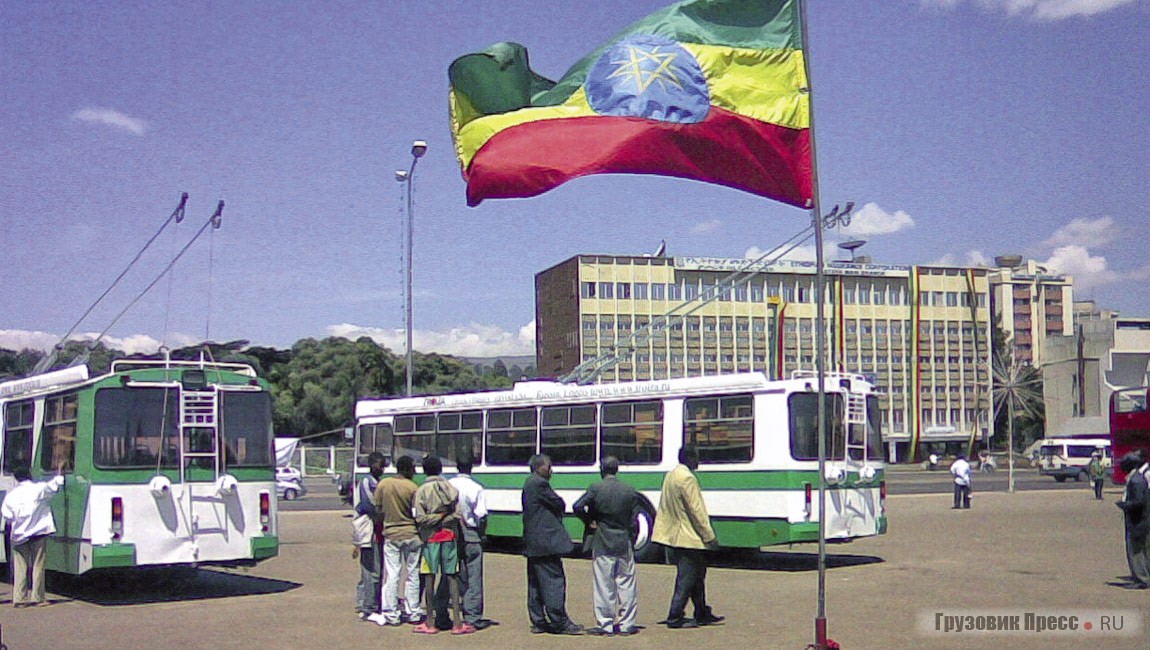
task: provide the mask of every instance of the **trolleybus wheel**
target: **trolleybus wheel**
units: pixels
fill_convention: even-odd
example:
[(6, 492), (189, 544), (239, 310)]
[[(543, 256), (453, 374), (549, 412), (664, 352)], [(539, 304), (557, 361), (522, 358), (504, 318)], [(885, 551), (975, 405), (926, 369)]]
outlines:
[(655, 519), (655, 510), (647, 499), (641, 497), (640, 508), (636, 515), (636, 521), (638, 534), (634, 547), (634, 555), (636, 560), (640, 562), (662, 562), (664, 558), (663, 548), (651, 540)]

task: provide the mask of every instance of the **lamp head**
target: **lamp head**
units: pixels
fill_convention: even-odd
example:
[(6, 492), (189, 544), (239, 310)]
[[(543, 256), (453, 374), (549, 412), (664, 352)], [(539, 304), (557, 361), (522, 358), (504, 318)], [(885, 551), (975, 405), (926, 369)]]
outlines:
[(397, 181), (402, 183), (406, 181), (408, 176), (408, 172), (404, 170), (397, 170), (395, 173), (395, 177)]
[(426, 141), (420, 140), (413, 141), (411, 152), (412, 156), (417, 159), (422, 157), (426, 153), (427, 145)]

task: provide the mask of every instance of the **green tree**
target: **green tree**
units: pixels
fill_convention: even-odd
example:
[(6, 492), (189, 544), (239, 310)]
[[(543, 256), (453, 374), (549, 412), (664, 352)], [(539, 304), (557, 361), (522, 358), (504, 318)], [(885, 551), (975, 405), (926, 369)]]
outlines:
[(508, 369), (502, 359), (496, 359), (493, 365), (493, 374), (498, 377), (505, 378), (509, 377)]

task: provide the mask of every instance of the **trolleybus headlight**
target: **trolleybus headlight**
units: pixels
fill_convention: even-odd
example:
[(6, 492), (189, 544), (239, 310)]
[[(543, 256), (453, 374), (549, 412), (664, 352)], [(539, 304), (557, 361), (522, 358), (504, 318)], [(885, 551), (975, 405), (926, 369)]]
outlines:
[(118, 540), (122, 537), (123, 531), (123, 506), (121, 497), (113, 497), (111, 501), (111, 530), (113, 539)]
[(238, 486), (238, 481), (233, 475), (225, 474), (220, 476), (216, 484), (217, 494), (224, 496), (228, 496), (234, 494)]
[(264, 491), (259, 494), (260, 520), (263, 533), (268, 533), (270, 530), (270, 494)]
[(166, 476), (154, 476), (149, 482), (149, 489), (154, 498), (160, 499), (169, 495), (171, 487), (171, 482)]

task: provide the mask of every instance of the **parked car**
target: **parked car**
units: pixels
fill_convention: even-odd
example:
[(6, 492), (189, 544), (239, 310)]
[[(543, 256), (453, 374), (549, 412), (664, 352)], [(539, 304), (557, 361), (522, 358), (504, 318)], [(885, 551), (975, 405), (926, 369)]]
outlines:
[(277, 481), (284, 480), (294, 481), (298, 483), (302, 482), (302, 473), (296, 468), (288, 466), (277, 467), (275, 473)]
[(336, 487), (337, 493), (341, 498), (342, 502), (348, 505), (352, 505), (353, 498), (352, 491), (352, 483), (350, 478), (338, 473), (334, 475), (332, 480)]
[(294, 500), (307, 494), (307, 488), (300, 481), (296, 481), (283, 479), (279, 479), (276, 483), (276, 489), (278, 498), (288, 501)]

